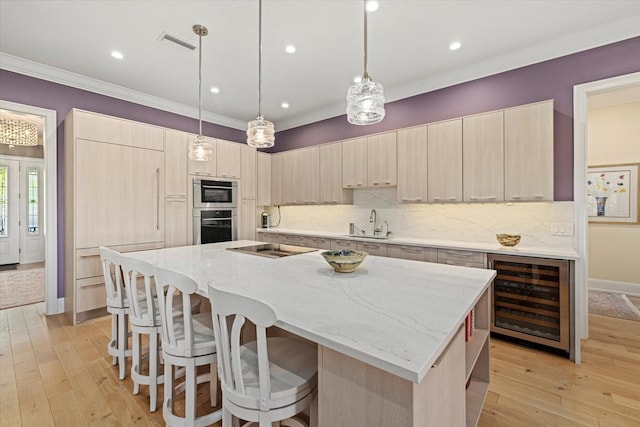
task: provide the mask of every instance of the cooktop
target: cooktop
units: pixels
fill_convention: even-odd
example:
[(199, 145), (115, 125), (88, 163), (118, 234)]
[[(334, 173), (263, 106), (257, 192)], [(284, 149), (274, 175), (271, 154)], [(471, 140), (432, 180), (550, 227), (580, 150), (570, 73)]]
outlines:
[(312, 252), (318, 250), (312, 248), (289, 245), (282, 244), (266, 243), (268, 244), (263, 244), (240, 247), (232, 248), (227, 248), (227, 250), (243, 253), (271, 258), (280, 258), (305, 253)]

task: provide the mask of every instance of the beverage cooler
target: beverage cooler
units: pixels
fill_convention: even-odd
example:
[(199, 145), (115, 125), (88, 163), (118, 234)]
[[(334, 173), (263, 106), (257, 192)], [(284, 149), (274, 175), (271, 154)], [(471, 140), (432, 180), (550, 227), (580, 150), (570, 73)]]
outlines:
[(488, 255), (489, 268), (498, 271), (492, 286), (492, 316), (490, 328), (492, 332), (564, 350), (569, 352), (570, 348), (569, 332), (570, 334), (569, 317), (570, 298), (569, 293), (569, 261), (501, 255)]

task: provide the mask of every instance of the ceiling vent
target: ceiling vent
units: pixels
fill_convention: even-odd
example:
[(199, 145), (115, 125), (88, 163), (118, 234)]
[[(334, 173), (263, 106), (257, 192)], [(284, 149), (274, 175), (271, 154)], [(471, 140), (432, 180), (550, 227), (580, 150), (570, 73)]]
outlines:
[(158, 38), (159, 41), (167, 40), (190, 50), (195, 50), (196, 48), (197, 47), (189, 43), (179, 39), (163, 31)]

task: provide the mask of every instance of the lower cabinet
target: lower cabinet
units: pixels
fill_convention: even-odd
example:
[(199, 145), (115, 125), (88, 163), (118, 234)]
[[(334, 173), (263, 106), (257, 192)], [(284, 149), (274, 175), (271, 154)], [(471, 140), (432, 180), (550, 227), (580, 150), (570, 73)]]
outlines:
[(486, 268), (486, 254), (482, 252), (469, 251), (449, 249), (437, 249), (437, 263), (460, 266), (480, 268)]
[(173, 198), (167, 197), (165, 200), (165, 224), (166, 228), (165, 237), (165, 247), (173, 247), (186, 246), (188, 243), (188, 215), (187, 202), (186, 198)]
[(388, 256), (387, 246), (388, 245), (374, 242), (362, 242), (358, 241), (356, 244), (356, 249), (359, 251), (364, 251), (371, 255), (378, 256)]
[(428, 262), (437, 262), (437, 249), (415, 246), (388, 245), (387, 254), (388, 257)]
[(331, 248), (331, 240), (327, 238), (319, 237), (308, 237), (307, 240), (307, 246), (320, 249), (326, 250), (330, 250)]
[(261, 232), (257, 232), (257, 234), (256, 238), (258, 241), (270, 243), (277, 243), (277, 244), (281, 243), (282, 239), (281, 240), (281, 235), (273, 233)]
[(351, 240), (336, 239), (332, 239), (330, 243), (330, 249), (334, 251), (345, 250), (356, 250), (356, 242)]

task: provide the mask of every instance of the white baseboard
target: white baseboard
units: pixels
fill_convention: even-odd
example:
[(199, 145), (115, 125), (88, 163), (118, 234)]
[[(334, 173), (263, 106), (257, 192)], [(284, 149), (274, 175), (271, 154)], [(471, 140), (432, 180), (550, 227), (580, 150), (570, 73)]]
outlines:
[(588, 278), (588, 286), (590, 290), (600, 290), (635, 295), (640, 296), (640, 283), (634, 283), (613, 281), (598, 279)]

